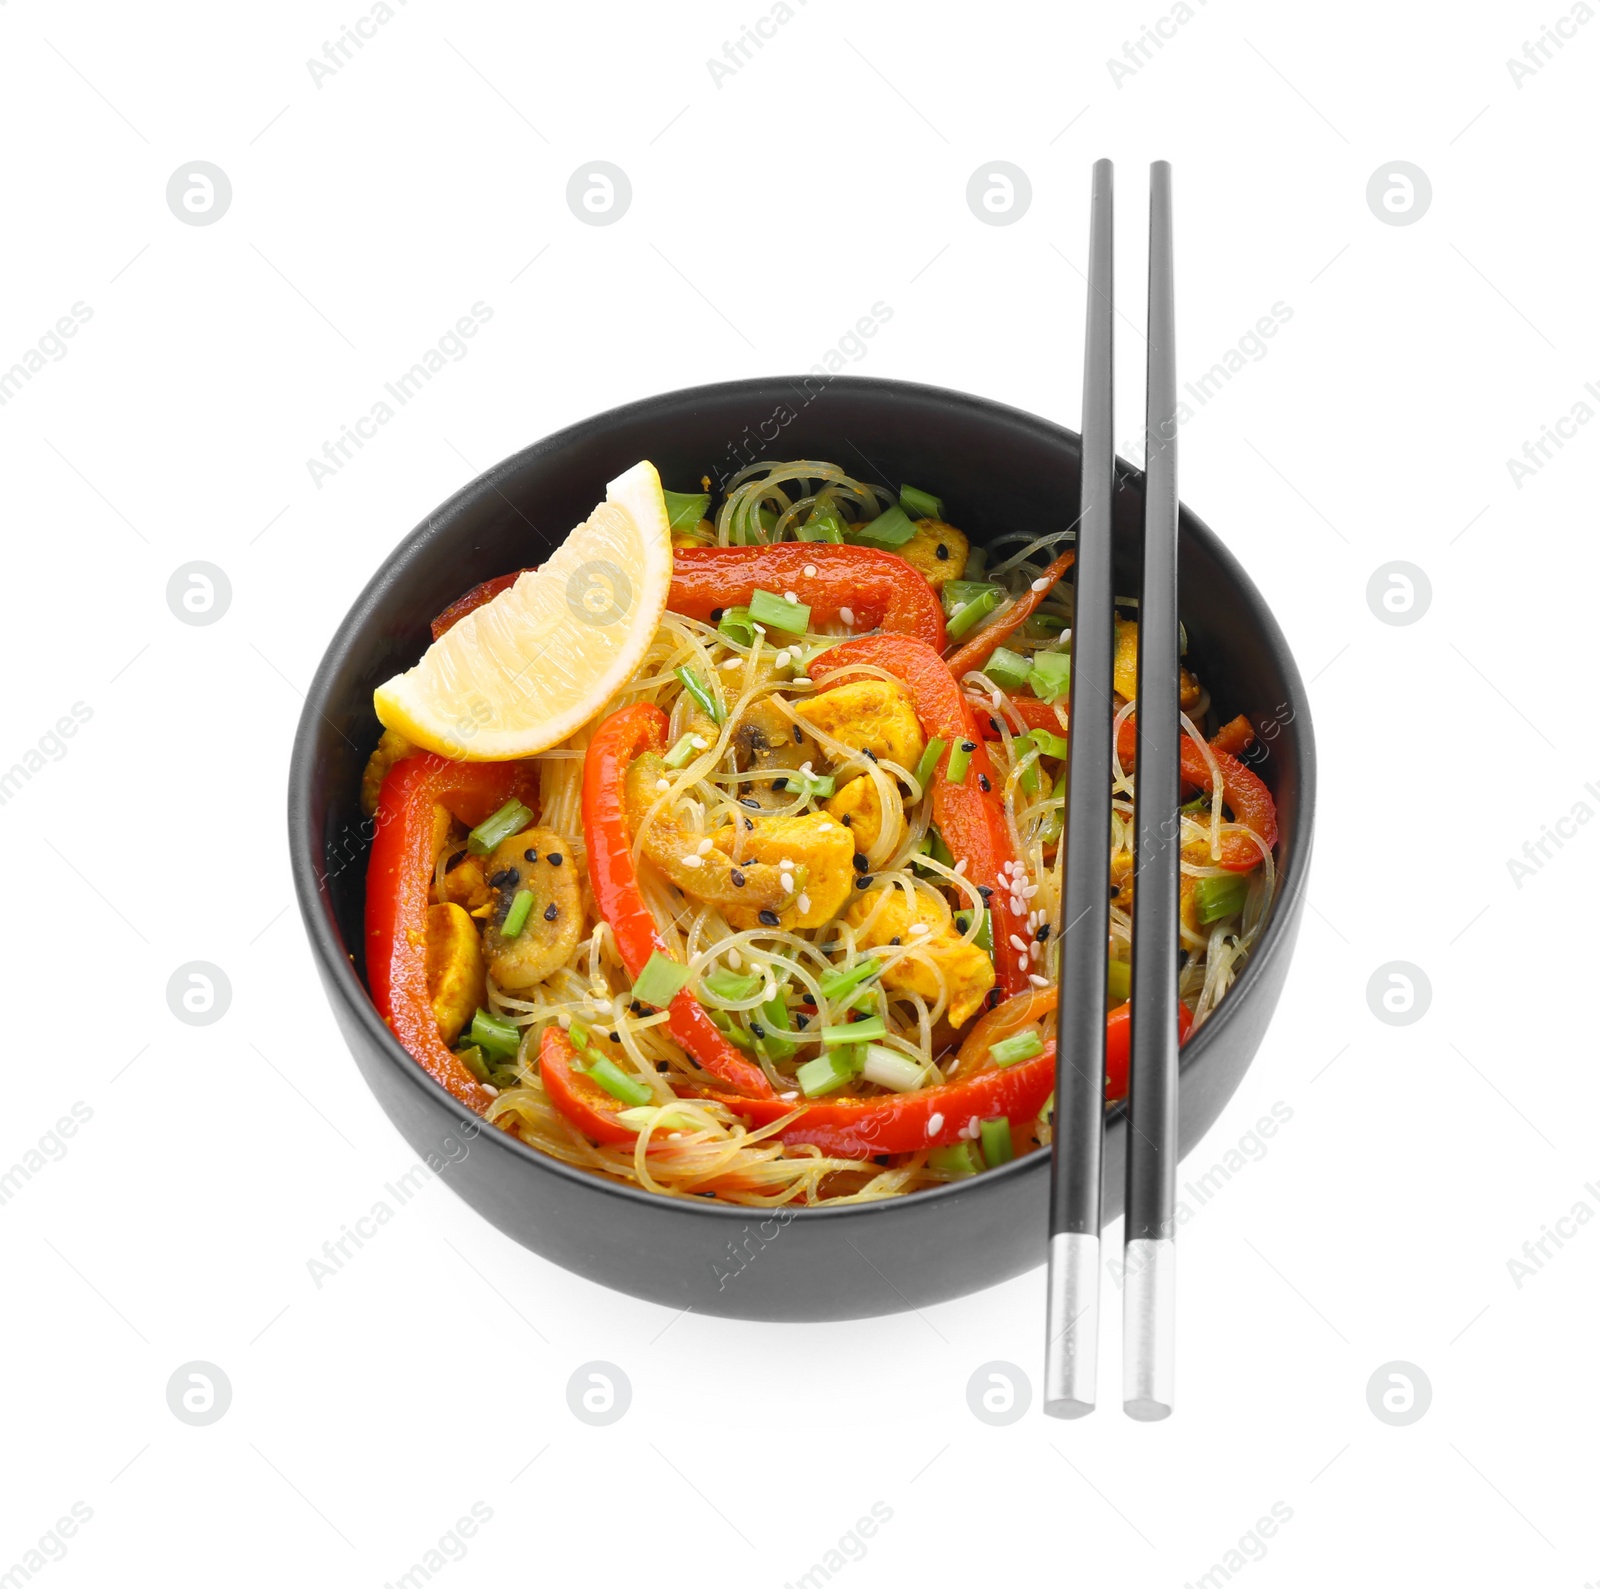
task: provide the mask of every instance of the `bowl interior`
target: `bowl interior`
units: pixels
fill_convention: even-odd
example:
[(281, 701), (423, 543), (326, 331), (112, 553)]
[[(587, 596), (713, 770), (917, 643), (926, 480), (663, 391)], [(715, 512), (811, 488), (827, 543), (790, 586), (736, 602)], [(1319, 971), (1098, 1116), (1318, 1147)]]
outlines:
[[(738, 382), (660, 395), (580, 423), (516, 454), (465, 488), (413, 531), (363, 592), (336, 637), (311, 688), (291, 778), (293, 860), (325, 973), (354, 991), (351, 977), (366, 978), (360, 955), (366, 859), (372, 828), (359, 809), (360, 771), (381, 730), (370, 705), (374, 686), (415, 661), (429, 642), (429, 620), (455, 597), (482, 579), (543, 560), (604, 494), (605, 483), (644, 457), (655, 462), (667, 487), (692, 491), (706, 474), (719, 483), (751, 461), (800, 458), (829, 459), (860, 479), (895, 487), (906, 480), (943, 498), (947, 517), (978, 543), (1019, 528), (1041, 533), (1073, 523), (1079, 509), (1079, 437), (1042, 419), (967, 395), (891, 381), (795, 377)], [(1257, 590), (1216, 537), (1186, 508), (1180, 518), (1180, 608), (1188, 638), (1188, 658), (1224, 720), (1242, 711), (1256, 724), (1264, 753), (1255, 766), (1279, 803), (1281, 880), (1275, 912), (1300, 891), (1309, 852), (1312, 745), (1303, 687), (1283, 637)], [(1116, 510), (1118, 594), (1138, 593), (1142, 473), (1120, 465)], [(1251, 961), (1215, 1018), (1184, 1051), (1186, 1073), (1247, 987), (1255, 961), (1269, 949), (1276, 923), (1270, 923)]]

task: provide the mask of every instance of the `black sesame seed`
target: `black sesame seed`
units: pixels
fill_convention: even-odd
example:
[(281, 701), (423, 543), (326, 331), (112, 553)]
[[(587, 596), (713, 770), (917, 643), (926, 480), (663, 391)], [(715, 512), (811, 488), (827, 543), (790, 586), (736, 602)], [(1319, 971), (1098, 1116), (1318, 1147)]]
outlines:
[(752, 1036), (758, 1040), (764, 1039), (767, 1034), (765, 1028), (759, 1023), (751, 1021), (749, 1029)]
[(780, 918), (776, 912), (769, 909), (762, 909), (758, 914), (758, 919), (763, 925), (771, 927), (779, 925)]
[(447, 871), (455, 868), (461, 861), (465, 859), (469, 852), (464, 848), (453, 853), (448, 860), (446, 864)]
[(785, 791), (787, 788), (787, 778), (778, 778), (773, 780), (771, 786), (774, 791)]
[(1001, 995), (999, 988), (991, 988), (987, 995), (986, 1001), (989, 1008), (992, 1009), (996, 1007), (1000, 1001)]
[(872, 761), (876, 763), (879, 759), (871, 749), (863, 747), (865, 755)]
[(544, 919), (548, 922), (553, 922), (558, 918), (559, 912), (558, 906), (555, 902), (551, 902), (546, 908), (544, 912)]
[(524, 853), (525, 860), (530, 863), (537, 863), (539, 857), (536, 848), (527, 848)]
[(612, 1043), (621, 1044), (621, 1039), (619, 1033), (614, 1031), (609, 1034), (609, 1039)]
[(656, 1061), (656, 1069), (660, 1072), (667, 1072), (671, 1069), (669, 1063), (665, 1061)]
[(978, 891), (983, 899), (987, 900), (991, 898), (994, 892), (992, 888), (986, 885), (978, 885)]
[(1001, 726), (999, 722), (992, 714), (988, 719), (991, 728), (998, 736)]
[(1051, 929), (1050, 924), (1047, 922), (1041, 924), (1038, 928), (1035, 935), (1038, 942), (1043, 943), (1048, 940)]
[(713, 624), (719, 623), (724, 613), (724, 608), (717, 607), (712, 609), (709, 615), (709, 621)]
[(936, 544), (936, 558), (941, 561), (950, 559), (950, 552), (948, 546), (943, 542)]
[(744, 818), (744, 824), (746, 831), (753, 831), (754, 825), (752, 820), (748, 818)]
[(746, 879), (743, 873), (739, 870), (735, 868), (730, 873), (731, 881), (735, 887), (742, 887), (746, 886)]
[(970, 754), (976, 749), (975, 742), (968, 740), (962, 740), (961, 749), (965, 752)]
[(990, 792), (992, 785), (986, 774), (980, 774), (978, 781), (980, 790), (985, 793)]
[(862, 875), (857, 878), (855, 882), (855, 887), (859, 890), (864, 890), (870, 886), (873, 878), (869, 875)]
[(797, 723), (793, 727), (793, 733), (794, 739), (797, 744), (803, 743), (804, 736), (801, 728)]
[(515, 868), (508, 867), (492, 875), (489, 880), (490, 885), (498, 889), (512, 887), (519, 883), (521, 879), (520, 872)]
[(793, 1018), (797, 1029), (804, 1030), (808, 1024), (809, 1016), (805, 1014), (796, 1014)]
[(839, 818), (842, 824), (848, 828), (852, 825), (852, 817), (848, 814), (842, 814)]
[(759, 810), (760, 808), (759, 802), (753, 798), (743, 797), (739, 803), (748, 808)]
[(902, 943), (902, 938), (898, 935), (891, 937), (890, 942), (890, 946), (900, 946)]
[(563, 858), (560, 853), (552, 851), (548, 856), (548, 861), (551, 866), (558, 867), (563, 864)]
[(854, 869), (858, 872), (866, 873), (869, 864), (865, 855), (857, 853), (853, 858), (853, 863)]
[(1118, 884), (1113, 883), (1109, 885), (1109, 897), (1115, 899), (1121, 891)]
[(630, 1012), (637, 1017), (642, 1017), (646, 1012), (646, 1007), (638, 1000), (636, 999), (630, 1002)]

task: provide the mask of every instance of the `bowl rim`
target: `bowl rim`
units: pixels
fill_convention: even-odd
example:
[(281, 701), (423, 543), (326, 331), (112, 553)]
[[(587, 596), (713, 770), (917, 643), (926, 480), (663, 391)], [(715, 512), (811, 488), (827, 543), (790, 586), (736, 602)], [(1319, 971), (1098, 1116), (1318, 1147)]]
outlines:
[[(510, 454), (477, 475), (424, 517), (386, 556), (340, 620), (308, 685), (291, 752), (288, 789), (289, 850), (296, 900), (324, 982), (386, 1060), (474, 1138), (484, 1137), (487, 1122), (435, 1081), (382, 1022), (325, 905), (309, 804), (316, 744), (333, 678), (348, 659), (381, 600), (411, 562), (466, 509), (498, 489), (498, 480), (622, 423), (702, 400), (799, 396), (814, 376), (755, 376), (672, 389), (586, 416)], [(1270, 606), (1221, 538), (1180, 500), (1180, 533), (1200, 539), (1239, 591), (1282, 666), (1296, 732), (1290, 741), (1300, 780), (1290, 864), (1280, 867), (1271, 918), (1226, 997), (1180, 1054), (1180, 1076), (1202, 1062), (1229, 1020), (1280, 957), (1292, 953), (1293, 931), (1309, 870), (1314, 829), (1316, 753), (1309, 703), (1298, 666)], [(792, 1204), (756, 1207), (697, 1197), (668, 1197), (566, 1164), (502, 1130), (491, 1129), (485, 1139), (544, 1173), (652, 1210), (746, 1222), (755, 1216), (838, 1220), (930, 1206), (934, 1199), (961, 1199), (1019, 1176), (1043, 1173), (1050, 1154), (1033, 1151), (995, 1170), (909, 1194), (865, 1203), (803, 1207)], [(1044, 439), (1075, 451), (1082, 445), (1079, 433), (1036, 414), (977, 394), (894, 378), (835, 375), (825, 388), (945, 404), (1002, 424), (1032, 429)], [(1116, 458), (1117, 483), (1143, 480), (1143, 470)], [(1126, 1122), (1125, 1099), (1107, 1113), (1106, 1131)]]

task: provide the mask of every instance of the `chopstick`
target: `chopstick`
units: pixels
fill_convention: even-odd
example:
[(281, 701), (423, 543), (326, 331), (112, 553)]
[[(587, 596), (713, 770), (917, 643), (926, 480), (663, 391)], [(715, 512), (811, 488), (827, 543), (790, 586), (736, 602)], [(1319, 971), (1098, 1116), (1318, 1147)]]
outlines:
[(1096, 1398), (1102, 1165), (1105, 1104), (1105, 1005), (1109, 911), (1108, 850), (1111, 816), (1111, 755), (1113, 623), (1113, 166), (1107, 159), (1093, 166), (1081, 450), (1081, 499), (1078, 526), (1069, 706), (1070, 738), (1062, 915), (1048, 1263), (1047, 1343), (1043, 1402), (1046, 1414), (1076, 1418), (1093, 1410)]
[(1123, 1340), (1123, 1406), (1128, 1416), (1144, 1421), (1162, 1419), (1172, 1412), (1175, 1328), (1175, 1184), (1179, 1074), (1177, 1006), (1180, 830), (1179, 767), (1176, 381), (1170, 163), (1163, 161), (1151, 165), (1143, 576), (1139, 628), (1130, 1078), (1126, 1192)]

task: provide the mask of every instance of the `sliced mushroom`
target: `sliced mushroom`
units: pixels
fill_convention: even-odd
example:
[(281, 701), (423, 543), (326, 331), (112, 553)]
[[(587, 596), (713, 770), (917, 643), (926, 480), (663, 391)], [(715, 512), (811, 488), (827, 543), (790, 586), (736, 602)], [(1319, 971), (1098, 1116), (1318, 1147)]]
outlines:
[[(553, 830), (534, 826), (501, 842), (484, 863), (491, 899), (484, 935), (490, 974), (500, 988), (512, 992), (534, 987), (570, 960), (583, 933), (581, 879), (566, 841)], [(508, 938), (502, 928), (519, 894), (526, 889), (533, 898), (519, 932)]]

